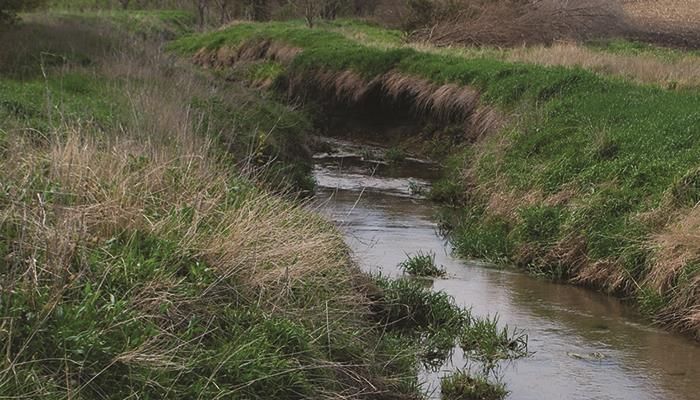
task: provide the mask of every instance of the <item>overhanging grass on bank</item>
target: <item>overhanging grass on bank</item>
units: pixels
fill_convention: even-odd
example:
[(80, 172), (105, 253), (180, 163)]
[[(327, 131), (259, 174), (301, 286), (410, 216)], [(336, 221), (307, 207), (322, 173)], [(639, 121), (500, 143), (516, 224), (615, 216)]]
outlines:
[[(455, 236), (458, 249), (471, 256), (511, 260), (534, 270), (621, 293), (639, 295), (642, 304), (656, 304), (650, 311), (666, 321), (697, 332), (700, 322), (695, 306), (700, 302), (687, 279), (679, 280), (681, 268), (669, 266), (665, 259), (669, 253), (669, 244), (657, 245), (656, 236), (670, 229), (673, 221), (686, 215), (700, 200), (697, 173), (700, 162), (700, 93), (690, 90), (672, 91), (599, 76), (585, 70), (512, 63), (484, 57), (472, 58), (419, 52), (411, 49), (367, 47), (339, 33), (306, 29), (295, 23), (239, 24), (217, 32), (187, 37), (173, 44), (172, 49), (186, 55), (206, 50), (212, 54), (225, 47), (234, 50), (246, 42), (267, 39), (303, 50), (287, 64), (286, 77), (300, 76), (313, 81), (314, 71), (351, 71), (368, 81), (391, 71), (441, 84), (454, 84), (475, 87), (481, 94), (481, 101), (511, 116), (509, 124), (499, 134), (488, 136), (468, 151), (464, 185), (473, 188), (467, 195), (469, 208)], [(689, 263), (700, 257), (693, 248), (679, 242), (681, 249), (674, 249)], [(661, 301), (649, 301), (649, 292)]]

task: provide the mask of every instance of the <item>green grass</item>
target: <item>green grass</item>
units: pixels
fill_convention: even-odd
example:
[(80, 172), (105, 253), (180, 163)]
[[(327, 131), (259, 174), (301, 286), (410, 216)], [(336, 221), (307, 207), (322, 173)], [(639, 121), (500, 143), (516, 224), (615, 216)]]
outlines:
[(39, 134), (48, 134), (51, 130), (52, 125), (67, 120), (78, 121), (83, 124), (91, 125), (99, 130), (101, 126), (107, 126), (115, 123), (115, 116), (125, 109), (125, 102), (114, 86), (109, 85), (89, 74), (77, 72), (73, 72), (50, 77), (47, 81), (36, 79), (23, 81), (0, 79), (0, 117), (4, 122), (4, 129), (8, 129), (12, 126), (19, 127), (31, 127)]
[(377, 25), (363, 21), (348, 19), (339, 19), (334, 21), (322, 21), (319, 27), (323, 29), (340, 33), (356, 41), (360, 41), (366, 45), (381, 46), (385, 47), (398, 46), (406, 43), (407, 39), (406, 34), (398, 30), (387, 29)]
[(435, 262), (435, 253), (424, 253), (419, 251), (419, 252), (413, 255), (407, 255), (407, 259), (399, 264), (399, 268), (403, 270), (404, 272), (414, 276), (427, 277), (443, 277), (446, 273), (443, 267), (438, 267)]
[(673, 61), (684, 57), (693, 56), (700, 56), (700, 51), (685, 50), (681, 50), (658, 46), (647, 43), (640, 42), (621, 39), (613, 39), (615, 40), (597, 41), (587, 43), (588, 48), (595, 50), (616, 54), (632, 56), (642, 55), (651, 56), (667, 61)]
[(471, 358), (482, 362), (486, 365), (493, 365), (501, 360), (508, 360), (521, 358), (528, 355), (527, 344), (528, 346), (528, 338), (525, 333), (516, 329), (511, 331), (507, 326), (499, 327), (499, 319), (496, 315), (495, 317), (479, 319), (472, 322), (462, 333), (460, 339), (461, 346), (467, 356)]

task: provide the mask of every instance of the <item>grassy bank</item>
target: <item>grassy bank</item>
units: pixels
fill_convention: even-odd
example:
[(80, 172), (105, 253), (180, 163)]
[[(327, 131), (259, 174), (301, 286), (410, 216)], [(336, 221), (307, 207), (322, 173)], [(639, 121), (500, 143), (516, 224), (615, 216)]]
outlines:
[[(322, 93), (351, 104), (380, 102), (453, 123), (463, 121), (463, 146), (450, 163), (453, 180), (442, 185), (441, 197), (462, 200), (464, 213), (453, 235), (458, 250), (466, 256), (513, 262), (534, 272), (636, 298), (641, 308), (661, 321), (697, 335), (700, 328), (698, 288), (697, 211), (700, 190), (697, 184), (700, 94), (692, 90), (672, 90), (652, 85), (639, 85), (624, 79), (603, 76), (578, 68), (549, 67), (504, 61), (485, 54), (473, 57), (447, 52), (426, 52), (404, 47), (366, 46), (339, 32), (321, 29), (309, 30), (296, 23), (270, 23), (262, 24), (240, 24), (215, 32), (183, 38), (172, 46), (172, 50), (193, 56), (200, 64), (220, 69), (257, 59), (271, 60), (285, 67), (276, 74), (277, 83), (303, 97), (304, 92)], [(375, 39), (383, 36), (376, 29), (369, 32)]]
[(267, 193), (267, 173), (287, 152), (284, 143), (297, 142), (307, 125), (293, 110), (232, 84), (222, 84), (174, 63), (144, 42), (133, 41), (103, 20), (48, 16), (32, 18), (3, 37), (2, 68), (0, 83), (0, 247), (1, 301), (0, 341), (4, 357), (0, 365), (0, 396), (16, 398), (290, 398), (336, 398), (340, 395), (364, 398), (411, 398), (417, 396), (415, 368), (417, 351), (403, 335), (388, 332), (372, 310), (382, 293), (353, 267), (340, 234), (328, 223), (293, 203)]

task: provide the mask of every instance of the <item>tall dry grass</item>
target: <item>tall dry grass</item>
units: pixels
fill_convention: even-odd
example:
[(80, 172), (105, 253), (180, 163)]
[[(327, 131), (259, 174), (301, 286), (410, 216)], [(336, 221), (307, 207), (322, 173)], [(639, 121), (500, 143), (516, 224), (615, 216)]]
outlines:
[[(122, 231), (141, 230), (168, 237), (175, 233), (180, 239), (180, 249), (200, 254), (227, 274), (234, 272), (250, 276), (256, 282), (274, 281), (283, 275), (292, 280), (309, 273), (318, 273), (320, 268), (338, 268), (346, 262), (344, 246), (339, 234), (298, 206), (255, 189), (250, 182), (255, 176), (245, 176), (246, 171), (231, 169), (212, 138), (215, 132), (201, 132), (205, 127), (201, 115), (190, 106), (189, 95), (212, 91), (204, 80), (184, 70), (172, 75), (163, 75), (161, 56), (146, 59), (123, 53), (101, 65), (99, 74), (123, 81), (120, 88), (128, 99), (130, 116), (124, 123), (100, 134), (78, 124), (60, 125), (38, 146), (36, 139), (9, 133), (1, 162), (4, 180), (15, 189), (36, 187), (35, 179), (45, 179), (59, 187), (58, 201), (50, 202), (37, 193), (35, 200), (25, 202), (27, 193), (19, 192), (2, 213), (4, 221), (12, 221), (23, 229), (22, 239), (12, 257), (20, 263), (28, 256), (49, 249), (50, 258), (65, 262), (52, 263), (51, 270), (61, 274), (68, 271), (75, 252), (84, 244), (105, 240)], [(194, 215), (193, 221), (178, 222), (176, 210), (191, 209)], [(228, 204), (232, 196), (236, 198), (236, 204)], [(150, 214), (163, 216), (155, 220)]]
[(660, 233), (653, 237), (650, 246), (654, 252), (654, 261), (645, 283), (659, 296), (664, 296), (672, 299), (660, 311), (660, 320), (679, 329), (692, 332), (696, 337), (700, 337), (700, 276), (697, 272), (700, 264), (700, 208), (696, 206), (690, 209), (682, 210), (674, 220)]
[(581, 67), (605, 75), (620, 76), (638, 82), (648, 84), (657, 84), (668, 88), (685, 87), (700, 87), (700, 60), (697, 56), (689, 55), (670, 60), (663, 60), (652, 55), (622, 55), (593, 50), (571, 42), (559, 42), (550, 46), (520, 47), (508, 50), (505, 54), (506, 60), (552, 66)]

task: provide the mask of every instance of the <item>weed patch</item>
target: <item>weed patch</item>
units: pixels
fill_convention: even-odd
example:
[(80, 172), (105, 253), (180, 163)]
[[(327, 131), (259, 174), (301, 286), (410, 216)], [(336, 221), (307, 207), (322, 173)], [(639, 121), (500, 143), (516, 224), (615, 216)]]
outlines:
[(446, 274), (444, 267), (438, 267), (435, 262), (435, 253), (427, 253), (419, 252), (414, 255), (407, 255), (408, 259), (399, 264), (399, 266), (403, 271), (413, 276), (430, 277), (440, 277)]
[(405, 160), (407, 156), (405, 152), (402, 149), (398, 148), (391, 148), (385, 152), (384, 156), (385, 160), (389, 162), (390, 163), (399, 163)]
[(462, 333), (460, 340), (461, 347), (470, 357), (480, 361), (488, 365), (492, 365), (501, 360), (515, 359), (524, 357), (528, 355), (527, 348), (528, 338), (526, 334), (516, 329), (510, 331), (508, 326), (499, 327), (499, 320), (497, 316), (492, 318), (486, 318), (474, 320)]

